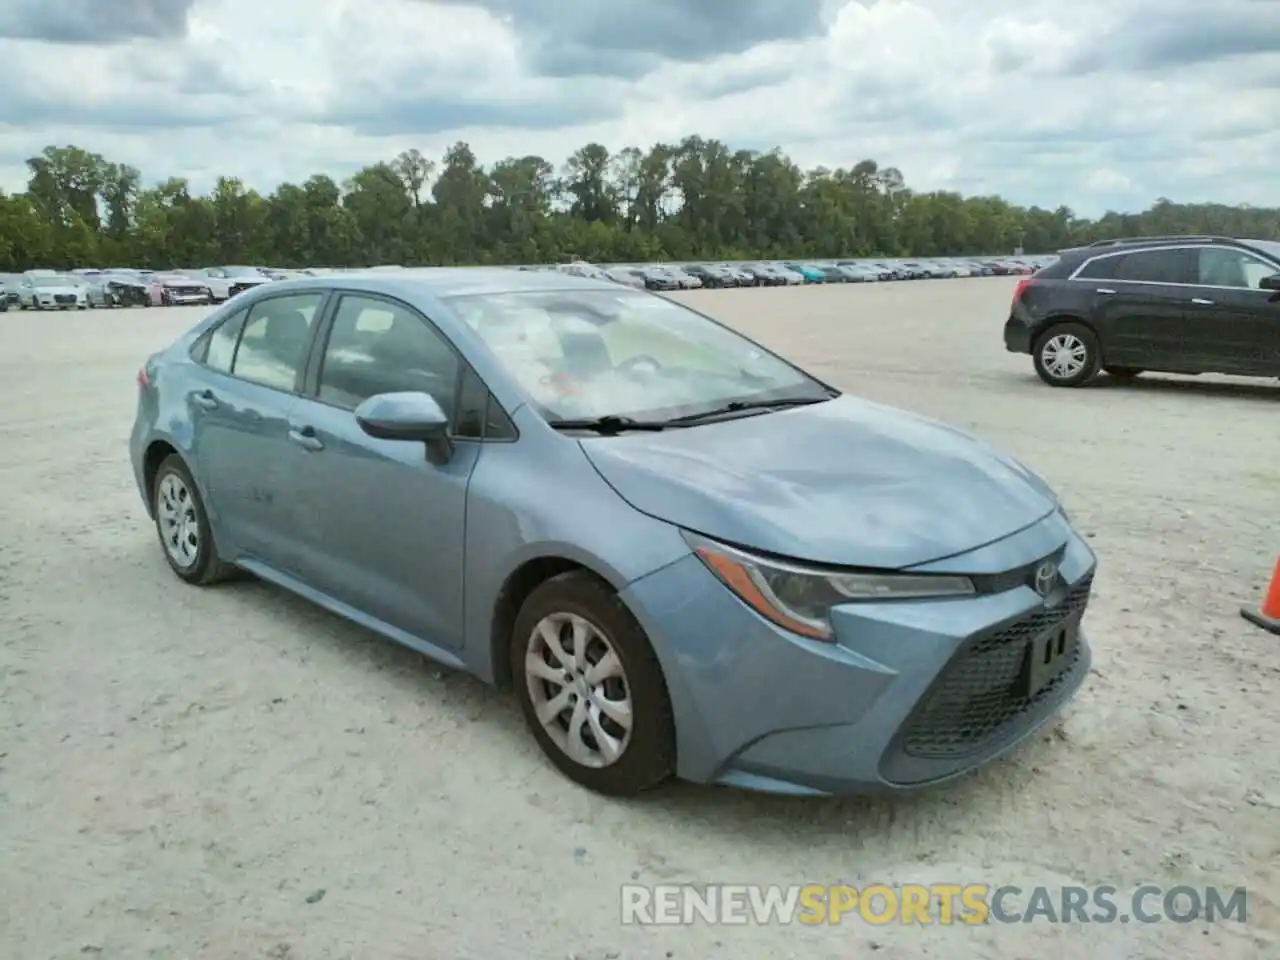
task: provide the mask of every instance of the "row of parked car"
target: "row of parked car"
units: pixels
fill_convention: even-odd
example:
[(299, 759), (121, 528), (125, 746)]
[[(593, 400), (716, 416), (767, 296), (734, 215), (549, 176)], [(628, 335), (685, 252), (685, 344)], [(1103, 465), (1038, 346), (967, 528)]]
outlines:
[(1051, 261), (1053, 257), (1018, 257), (1005, 259), (963, 258), (900, 260), (771, 261), (766, 262), (598, 265), (580, 261), (552, 266), (521, 267), (527, 270), (556, 270), (573, 275), (608, 280), (633, 287), (664, 291), (699, 288), (718, 288), (838, 283), (855, 283), (988, 276), (1030, 275)]
[(227, 266), (167, 271), (128, 269), (81, 269), (63, 273), (51, 270), (31, 270), (21, 274), (0, 274), (0, 309), (67, 310), (105, 307), (203, 305), (222, 302), (246, 290), (272, 281), (313, 274), (321, 271), (296, 271), (244, 266)]
[[(1043, 257), (999, 258), (963, 258), (900, 260), (778, 261), (719, 263), (597, 265), (583, 261), (547, 266), (524, 266), (521, 270), (554, 270), (578, 276), (607, 280), (632, 287), (663, 291), (687, 289), (867, 282), (1032, 274), (1053, 259)], [(247, 266), (226, 266), (162, 271), (125, 268), (82, 269), (65, 272), (32, 269), (22, 274), (0, 274), (0, 309), (65, 310), (114, 307), (218, 304), (248, 289), (278, 280), (337, 272), (337, 267), (294, 270)]]

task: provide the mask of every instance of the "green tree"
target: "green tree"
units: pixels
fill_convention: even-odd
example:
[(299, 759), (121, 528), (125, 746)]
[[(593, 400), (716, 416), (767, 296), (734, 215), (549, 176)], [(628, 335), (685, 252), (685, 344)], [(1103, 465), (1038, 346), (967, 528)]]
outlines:
[(575, 151), (558, 171), (542, 156), (511, 156), (486, 169), (466, 142), (455, 143), (437, 162), (414, 148), (364, 167), (340, 185), (324, 171), (261, 195), (228, 172), (204, 195), (194, 194), (186, 180), (172, 178), (146, 187), (141, 172), (75, 145), (50, 146), (28, 160), (29, 179), (25, 193), (0, 196), (0, 270), (126, 265), (159, 267), (235, 264), (343, 266), (557, 262), (576, 256), (598, 261), (1010, 254), (1017, 246), (1035, 254), (1117, 235), (1206, 233), (1263, 238), (1280, 238), (1280, 209), (1223, 204), (1181, 204), (1162, 197), (1147, 211), (1081, 219), (1069, 207), (1021, 207), (1000, 197), (912, 191), (899, 170), (864, 158), (844, 167), (803, 170), (781, 151), (738, 151), (718, 140), (692, 135), (678, 141), (612, 151), (594, 142)]

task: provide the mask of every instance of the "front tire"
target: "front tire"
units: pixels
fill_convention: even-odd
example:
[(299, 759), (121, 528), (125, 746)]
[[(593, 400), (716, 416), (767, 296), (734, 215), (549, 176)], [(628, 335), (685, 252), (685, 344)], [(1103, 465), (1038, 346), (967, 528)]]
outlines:
[(1089, 382), (1097, 375), (1101, 362), (1101, 354), (1097, 338), (1093, 331), (1079, 323), (1069, 322), (1054, 325), (1038, 337), (1033, 348), (1033, 359), (1036, 372), (1044, 383), (1056, 387), (1079, 387)]
[(152, 494), (152, 511), (165, 560), (177, 576), (188, 584), (204, 586), (229, 578), (235, 569), (221, 560), (216, 551), (207, 514), (195, 483), (183, 460), (175, 454), (168, 457), (161, 463), (154, 480)]
[(543, 583), (529, 595), (518, 614), (511, 639), (510, 656), (517, 694), (526, 722), (543, 752), (565, 776), (592, 791), (616, 797), (634, 796), (665, 781), (675, 769), (675, 734), (672, 710), (661, 668), (645, 633), (630, 611), (607, 586), (585, 571), (564, 573)]

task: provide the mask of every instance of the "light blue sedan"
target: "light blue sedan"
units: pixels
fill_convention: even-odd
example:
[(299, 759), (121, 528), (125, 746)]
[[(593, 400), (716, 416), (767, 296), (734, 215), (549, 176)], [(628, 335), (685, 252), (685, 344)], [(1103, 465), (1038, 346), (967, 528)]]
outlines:
[(595, 791), (628, 796), (676, 775), (692, 781), (803, 795), (917, 788), (970, 771), (1026, 738), (1061, 707), (1085, 679), (1091, 656), (1080, 627), (1097, 561), (1044, 483), (1021, 465), (958, 430), (837, 391), (741, 335), (678, 303), (606, 281), (501, 269), (405, 269), (279, 281), (239, 295), (141, 367), (130, 451), (136, 479), (167, 562), (179, 579), (201, 586), (247, 571), (452, 667), (515, 691), (536, 742), (565, 775)]

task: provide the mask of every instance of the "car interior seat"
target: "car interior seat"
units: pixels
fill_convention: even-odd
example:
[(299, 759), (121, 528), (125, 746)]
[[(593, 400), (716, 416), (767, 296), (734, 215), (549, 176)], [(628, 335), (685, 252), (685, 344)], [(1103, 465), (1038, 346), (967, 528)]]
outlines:
[(309, 333), (309, 324), (304, 314), (298, 310), (291, 310), (270, 316), (266, 322), (263, 337), (263, 348), (284, 363), (295, 364), (300, 363), (308, 341)]

